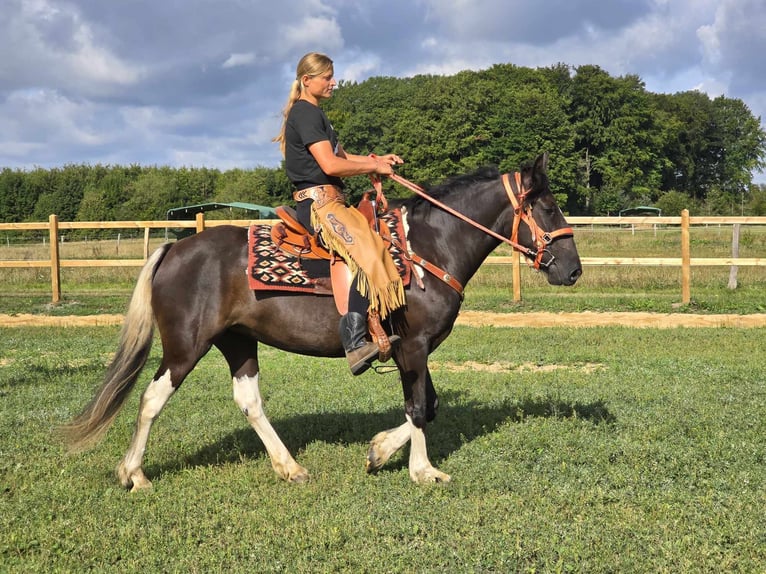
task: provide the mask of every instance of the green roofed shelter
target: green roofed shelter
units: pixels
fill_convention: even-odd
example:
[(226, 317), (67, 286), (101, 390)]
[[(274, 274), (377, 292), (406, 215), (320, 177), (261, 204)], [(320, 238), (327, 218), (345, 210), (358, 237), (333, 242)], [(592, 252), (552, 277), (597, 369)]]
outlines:
[(662, 215), (662, 210), (659, 208), (648, 206), (637, 206), (624, 209), (619, 212), (619, 216), (658, 216), (658, 217)]
[[(277, 219), (278, 217), (274, 207), (242, 202), (234, 202), (226, 203), (212, 202), (175, 208), (167, 210), (166, 220), (192, 220), (196, 218), (196, 214), (226, 209), (233, 210), (240, 210), (249, 213), (244, 217), (230, 217), (226, 219)], [(194, 234), (196, 230), (188, 228), (171, 230), (178, 239)]]
[(258, 212), (258, 219), (275, 219), (277, 216), (274, 207), (242, 202), (223, 203), (213, 202), (168, 209), (167, 214), (167, 220), (183, 220), (194, 219), (197, 213), (204, 213), (210, 211), (225, 209), (238, 209), (253, 212)]

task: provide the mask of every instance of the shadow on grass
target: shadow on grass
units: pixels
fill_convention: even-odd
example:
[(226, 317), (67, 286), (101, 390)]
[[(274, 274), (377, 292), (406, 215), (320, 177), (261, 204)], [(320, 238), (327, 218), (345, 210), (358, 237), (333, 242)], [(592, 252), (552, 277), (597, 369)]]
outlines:
[(77, 379), (97, 379), (103, 374), (104, 366), (102, 362), (93, 361), (86, 364), (74, 365), (65, 362), (58, 364), (47, 365), (39, 364), (25, 364), (23, 368), (7, 376), (3, 384), (11, 388), (26, 385), (39, 385), (39, 381), (49, 381)]
[[(461, 393), (448, 391), (441, 394), (438, 416), (427, 428), (429, 457), (437, 465), (467, 442), (491, 433), (507, 422), (518, 423), (530, 418), (573, 419), (588, 421), (595, 426), (614, 423), (616, 419), (601, 400), (589, 403), (568, 403), (549, 397), (526, 398), (515, 401), (508, 400), (496, 405), (487, 405), (475, 401), (465, 402), (461, 400)], [(402, 409), (391, 409), (381, 412), (348, 412), (314, 413), (273, 420), (272, 424), (293, 456), (313, 442), (339, 444), (366, 443), (378, 432), (399, 426), (405, 420)], [(255, 457), (265, 454), (265, 448), (255, 432), (248, 425), (201, 449), (194, 454), (169, 465), (160, 465), (146, 469), (150, 477), (192, 466), (213, 466), (238, 462), (242, 456)], [(385, 466), (385, 470), (398, 470), (407, 464), (406, 460), (393, 461)]]

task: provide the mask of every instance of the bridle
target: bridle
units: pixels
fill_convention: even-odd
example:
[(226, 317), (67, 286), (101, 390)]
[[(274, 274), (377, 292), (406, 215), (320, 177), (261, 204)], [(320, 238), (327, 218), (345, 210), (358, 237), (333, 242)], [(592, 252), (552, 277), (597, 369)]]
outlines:
[[(508, 242), (515, 248), (530, 258), (535, 269), (542, 267), (548, 268), (556, 258), (547, 248), (555, 239), (574, 235), (572, 227), (563, 227), (551, 232), (541, 229), (533, 217), (531, 203), (524, 203), (529, 192), (525, 191), (521, 181), (521, 176), (520, 172), (514, 172), (514, 178), (516, 186), (519, 190), (518, 196), (513, 188), (508, 173), (503, 174), (502, 181), (515, 213), (511, 238)], [(536, 249), (530, 249), (523, 246), (519, 246), (517, 242), (519, 225), (522, 220), (530, 230)], [(547, 262), (543, 262), (542, 258), (546, 252), (550, 257)]]
[[(519, 191), (518, 195), (513, 187), (508, 173), (503, 174), (502, 181), (515, 215), (510, 239), (505, 237), (466, 216), (427, 194), (423, 188), (395, 173), (388, 175), (390, 179), (406, 187), (434, 205), (500, 241), (511, 246), (525, 256), (535, 269), (548, 268), (555, 259), (554, 255), (548, 250), (548, 246), (556, 239), (573, 235), (572, 227), (566, 227), (550, 232), (541, 229), (532, 215), (532, 206), (525, 201), (530, 191), (524, 189), (519, 172), (514, 172), (514, 182)], [(411, 251), (406, 258), (419, 265), (455, 289), (462, 299), (463, 295), (463, 287), (453, 276)], [(522, 221), (529, 227), (536, 248), (529, 248), (517, 242), (519, 226)], [(379, 206), (385, 211), (387, 207), (387, 201), (382, 191), (382, 183), (379, 176), (369, 175), (377, 195), (374, 205)], [(546, 252), (550, 258), (544, 262), (542, 257)], [(407, 254), (407, 248), (402, 249)]]

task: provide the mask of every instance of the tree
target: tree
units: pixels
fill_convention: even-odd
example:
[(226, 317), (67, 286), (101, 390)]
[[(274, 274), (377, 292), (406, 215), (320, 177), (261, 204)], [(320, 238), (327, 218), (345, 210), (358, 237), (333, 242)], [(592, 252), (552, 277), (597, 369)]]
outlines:
[(714, 138), (711, 144), (716, 162), (715, 165), (714, 178), (724, 191), (735, 194), (743, 192), (752, 181), (752, 171), (766, 167), (766, 134), (761, 127), (759, 119), (754, 118), (748, 107), (740, 99), (731, 99), (720, 96), (714, 99), (712, 105), (714, 128)]
[(609, 187), (619, 189), (628, 201), (636, 199), (659, 188), (662, 179), (663, 161), (659, 154), (666, 136), (658, 124), (656, 111), (642, 81), (637, 76), (629, 75), (619, 78), (613, 78), (596, 66), (581, 66), (572, 80), (570, 112), (576, 134), (575, 146), (582, 156), (588, 158), (587, 167), (589, 180), (584, 185), (593, 188)]
[(147, 169), (129, 185), (129, 198), (125, 203), (115, 214), (117, 219), (156, 220), (166, 218), (167, 210), (171, 208), (187, 204), (189, 196), (188, 192), (182, 193), (177, 184), (177, 178), (170, 168), (158, 168), (154, 167)]
[(661, 187), (665, 190), (674, 189), (688, 194), (693, 198), (704, 198), (710, 186), (715, 163), (711, 146), (714, 128), (712, 102), (707, 95), (697, 91), (689, 91), (670, 95), (656, 95), (654, 99), (658, 112), (664, 114), (664, 124), (667, 135), (662, 152), (666, 162), (663, 170)]
[(756, 185), (750, 187), (750, 198), (747, 204), (747, 214), (754, 216), (766, 216), (766, 185)]
[(691, 213), (693, 209), (693, 200), (686, 194), (682, 192), (674, 190), (671, 190), (660, 197), (657, 201), (654, 206), (662, 210), (663, 216), (680, 216), (683, 209), (688, 209)]
[(25, 181), (26, 178), (24, 173), (17, 170), (12, 170), (8, 168), (4, 168), (0, 173), (0, 221), (5, 222), (11, 222), (22, 221), (31, 213), (37, 198), (33, 197), (26, 192)]

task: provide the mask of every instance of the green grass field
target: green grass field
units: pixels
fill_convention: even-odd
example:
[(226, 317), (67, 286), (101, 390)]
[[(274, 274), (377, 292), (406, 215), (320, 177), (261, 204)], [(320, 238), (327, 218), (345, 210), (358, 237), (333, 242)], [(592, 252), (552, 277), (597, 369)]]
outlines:
[(404, 451), (375, 476), (363, 472), (367, 443), (375, 433), (403, 421), (401, 390), (395, 373), (350, 377), (343, 361), (296, 357), (265, 347), (261, 356), (265, 409), (290, 450), (313, 475), (309, 484), (291, 485), (277, 479), (256, 436), (234, 404), (227, 369), (215, 350), (199, 364), (158, 420), (149, 443), (145, 467), (154, 491), (131, 494), (122, 490), (112, 473), (130, 439), (139, 396), (158, 362), (157, 344), (139, 386), (102, 444), (85, 454), (67, 456), (54, 431), (88, 401), (116, 344), (117, 327), (57, 330), (48, 328), (0, 329), (0, 572), (574, 572), (763, 572), (766, 568), (766, 459), (762, 442), (766, 432), (765, 329), (516, 329), (459, 327), (431, 358), (432, 373), (442, 404), (437, 420), (427, 429), (431, 461), (454, 478), (450, 484), (420, 486), (410, 483)]

